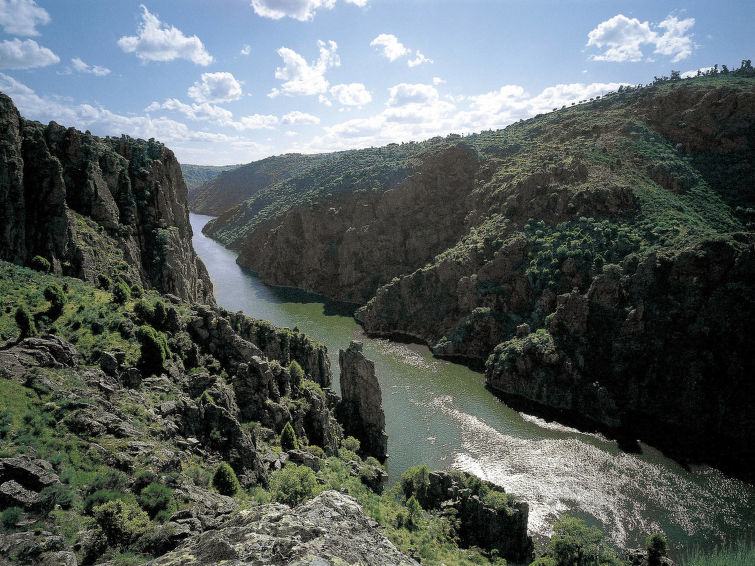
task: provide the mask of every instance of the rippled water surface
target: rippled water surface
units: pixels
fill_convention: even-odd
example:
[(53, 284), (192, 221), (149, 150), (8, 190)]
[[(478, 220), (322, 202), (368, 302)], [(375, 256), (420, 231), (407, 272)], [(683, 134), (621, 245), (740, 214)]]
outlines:
[(351, 339), (363, 340), (365, 356), (373, 360), (382, 387), (389, 440), (389, 472), (394, 482), (407, 467), (423, 463), (432, 468), (456, 468), (475, 473), (526, 499), (530, 505), (530, 532), (536, 537), (549, 534), (549, 525), (556, 516), (567, 511), (597, 523), (620, 545), (639, 545), (648, 533), (661, 530), (669, 537), (673, 550), (692, 545), (706, 546), (751, 535), (755, 530), (755, 488), (706, 467), (686, 470), (651, 447), (641, 444), (641, 454), (626, 454), (612, 441), (512, 410), (485, 389), (483, 375), (459, 365), (433, 358), (427, 347), (367, 338), (347, 311), (316, 296), (295, 290), (270, 288), (234, 263), (237, 255), (201, 234), (201, 228), (211, 217), (191, 215), (195, 248), (210, 272), (218, 304), (230, 310), (243, 310), (247, 315), (269, 320), (279, 326), (296, 327), (328, 346), (335, 385), (338, 391), (338, 348), (344, 349)]

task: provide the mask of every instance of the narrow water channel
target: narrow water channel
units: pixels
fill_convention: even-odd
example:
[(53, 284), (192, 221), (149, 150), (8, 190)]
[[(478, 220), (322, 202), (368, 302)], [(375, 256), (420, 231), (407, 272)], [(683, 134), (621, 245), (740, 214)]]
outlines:
[(383, 394), (389, 440), (389, 474), (394, 482), (407, 467), (425, 463), (430, 469), (455, 468), (473, 472), (526, 499), (530, 505), (529, 530), (534, 537), (549, 535), (552, 520), (566, 511), (599, 525), (618, 545), (640, 546), (647, 534), (663, 530), (677, 555), (681, 548), (702, 547), (752, 536), (755, 531), (755, 488), (706, 466), (687, 470), (646, 444), (639, 455), (621, 452), (615, 442), (511, 410), (484, 388), (484, 376), (460, 365), (433, 358), (427, 347), (368, 338), (347, 311), (318, 296), (294, 290), (268, 287), (235, 263), (236, 254), (201, 234), (201, 229), (211, 217), (192, 214), (193, 245), (208, 269), (214, 285), (217, 302), (224, 308), (267, 320), (281, 327), (295, 327), (327, 345), (334, 375), (334, 387), (338, 392), (338, 352), (353, 339), (363, 340), (365, 356), (374, 361)]

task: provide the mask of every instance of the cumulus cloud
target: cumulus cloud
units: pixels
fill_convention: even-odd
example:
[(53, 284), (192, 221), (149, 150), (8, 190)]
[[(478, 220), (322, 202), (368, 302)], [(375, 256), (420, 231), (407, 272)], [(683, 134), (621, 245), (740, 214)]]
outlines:
[(433, 84), (437, 86), (438, 85), (446, 83), (446, 80), (436, 76), (437, 77), (433, 77), (432, 82), (433, 80)]
[(175, 98), (166, 99), (161, 105), (159, 102), (154, 102), (145, 109), (146, 112), (153, 112), (161, 109), (180, 113), (192, 120), (210, 120), (215, 121), (221, 124), (232, 121), (233, 116), (232, 112), (216, 105), (210, 104), (206, 102), (200, 103), (186, 104)]
[(415, 58), (407, 61), (408, 67), (414, 67), (424, 63), (428, 63), (432, 64), (433, 62), (432, 60), (426, 57), (417, 49), (415, 52)]
[(94, 65), (90, 65), (86, 63), (80, 58), (76, 57), (71, 60), (72, 65), (75, 70), (79, 72), (90, 74), (97, 76), (105, 76), (112, 72), (108, 68), (100, 66)]
[(694, 18), (680, 19), (670, 15), (656, 26), (652, 26), (648, 21), (641, 22), (636, 18), (628, 18), (621, 13), (601, 23), (596, 28), (589, 32), (587, 46), (602, 49), (601, 53), (591, 55), (592, 59), (598, 61), (625, 62), (639, 62), (645, 57), (643, 50), (644, 46), (654, 46), (654, 53), (670, 57), (672, 62), (677, 62), (689, 56), (695, 46), (690, 35), (686, 35), (695, 23)]
[(241, 83), (235, 79), (232, 73), (228, 72), (218, 72), (214, 73), (203, 73), (200, 80), (195, 82), (193, 86), (188, 89), (187, 93), (191, 98), (200, 103), (210, 103), (229, 102), (240, 99), (242, 95), (242, 90)]
[(0, 43), (0, 68), (5, 69), (24, 69), (47, 66), (58, 63), (61, 60), (50, 49), (40, 46), (32, 39), (22, 40), (15, 38), (11, 40), (6, 40)]
[(707, 67), (703, 67), (699, 69), (690, 70), (685, 72), (681, 73), (680, 77), (684, 79), (687, 78), (692, 78), (697, 76), (698, 72), (702, 74), (712, 70), (714, 68), (711, 66)]
[(363, 83), (351, 83), (349, 84), (343, 84), (335, 85), (330, 88), (330, 93), (338, 103), (344, 106), (355, 106), (360, 107), (370, 102), (373, 98)]
[(389, 98), (386, 104), (388, 106), (403, 106), (409, 104), (416, 103), (427, 104), (438, 100), (439, 96), (438, 92), (432, 85), (422, 84), (412, 84), (402, 83), (389, 88)]
[(281, 123), (289, 125), (315, 125), (320, 123), (320, 118), (316, 116), (298, 111), (293, 111), (281, 117)]
[(370, 45), (381, 50), (383, 55), (391, 61), (393, 61), (410, 53), (410, 50), (405, 47), (394, 34), (380, 34), (371, 41)]
[(5, 33), (20, 36), (38, 36), (39, 33), (35, 26), (48, 24), (51, 20), (48, 12), (44, 9), (38, 6), (34, 0), (0, 0), (0, 27), (2, 27)]
[(279, 56), (283, 59), (284, 65), (275, 69), (275, 78), (284, 81), (279, 89), (274, 89), (269, 95), (272, 99), (282, 93), (289, 96), (298, 95), (312, 95), (326, 93), (330, 84), (324, 75), (329, 68), (340, 66), (340, 59), (337, 53), (337, 44), (333, 41), (318, 41), (319, 53), (319, 59), (309, 64), (301, 55), (289, 48), (285, 47), (278, 49)]
[[(331, 9), (336, 5), (336, 0), (252, 0), (251, 4), (254, 11), (257, 15), (277, 20), (285, 17), (289, 17), (301, 21), (308, 21), (313, 19), (317, 10), (321, 8), (326, 9)], [(361, 7), (365, 7), (369, 0), (346, 0), (346, 2)]]
[(142, 5), (142, 20), (136, 36), (123, 36), (117, 42), (120, 48), (127, 53), (135, 53), (138, 58), (144, 62), (153, 61), (172, 61), (179, 58), (185, 59), (206, 67), (214, 59), (206, 50), (200, 39), (195, 35), (188, 37), (181, 31), (173, 26), (168, 26), (159, 20), (157, 16), (149, 12), (146, 6)]
[(251, 46), (248, 44), (244, 44), (240, 52), (241, 55), (248, 56), (251, 52)]

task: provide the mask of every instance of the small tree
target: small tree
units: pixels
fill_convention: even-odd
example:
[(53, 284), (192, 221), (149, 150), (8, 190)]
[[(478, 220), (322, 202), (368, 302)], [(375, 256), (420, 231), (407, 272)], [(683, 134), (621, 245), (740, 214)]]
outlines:
[(346, 450), (354, 452), (358, 452), (361, 448), (361, 444), (359, 440), (352, 436), (346, 436), (341, 442), (341, 447)]
[(31, 263), (32, 268), (38, 271), (45, 272), (49, 272), (51, 268), (50, 262), (45, 258), (41, 256), (37, 255), (32, 258)]
[(221, 462), (217, 468), (212, 479), (212, 484), (222, 495), (233, 496), (240, 488), (239, 482), (235, 473), (231, 466), (225, 462)]
[(48, 316), (53, 320), (57, 319), (62, 313), (64, 307), (67, 302), (67, 296), (57, 284), (49, 284), (44, 291), (44, 298), (49, 301), (51, 305), (47, 312)]
[(293, 507), (305, 500), (314, 496), (318, 493), (318, 488), (317, 479), (313, 471), (308, 466), (298, 466), (288, 463), (283, 469), (275, 472), (272, 476), (270, 482), (270, 490), (275, 501), (281, 502)]
[(130, 299), (131, 295), (131, 291), (126, 283), (123, 280), (119, 279), (113, 284), (112, 291), (113, 297), (113, 301), (118, 304), (123, 304)]
[(106, 536), (110, 546), (118, 548), (127, 548), (150, 529), (150, 521), (148, 515), (134, 502), (121, 499), (116, 499), (107, 502), (93, 509), (95, 520)]
[(9, 507), (3, 511), (0, 515), (0, 521), (5, 531), (11, 531), (21, 519), (23, 515), (23, 509), (19, 507)]
[(289, 420), (284, 427), (281, 433), (280, 441), (281, 443), (281, 447), (285, 450), (297, 450), (299, 446), (294, 429)]
[(292, 360), (288, 366), (288, 369), (292, 379), (295, 384), (299, 384), (304, 377), (304, 372), (300, 364), (296, 360)]
[(166, 338), (164, 334), (147, 325), (144, 325), (139, 328), (138, 337), (141, 343), (141, 352), (140, 365), (147, 374), (157, 374), (162, 370), (164, 362), (170, 354), (168, 347)]
[(149, 514), (150, 518), (154, 518), (159, 515), (166, 516), (163, 512), (169, 509), (172, 502), (173, 490), (157, 482), (153, 482), (141, 490), (138, 499), (140, 506)]
[(649, 566), (658, 566), (661, 562), (661, 558), (667, 555), (668, 549), (667, 541), (663, 535), (659, 533), (655, 533), (648, 536), (645, 541), (647, 552)]
[(166, 308), (163, 302), (158, 300), (154, 306), (154, 311), (153, 322), (156, 327), (162, 328), (166, 322), (167, 314)]
[(33, 320), (25, 306), (22, 305), (18, 307), (15, 313), (15, 320), (20, 330), (19, 341), (28, 336), (34, 336), (36, 332)]
[(418, 526), (422, 516), (422, 508), (420, 504), (416, 498), (413, 496), (408, 499), (406, 504), (408, 512), (408, 520), (409, 524), (414, 526)]
[(99, 274), (98, 277), (98, 283), (99, 287), (105, 290), (109, 290), (111, 286), (112, 282), (110, 278), (107, 276), (103, 274)]

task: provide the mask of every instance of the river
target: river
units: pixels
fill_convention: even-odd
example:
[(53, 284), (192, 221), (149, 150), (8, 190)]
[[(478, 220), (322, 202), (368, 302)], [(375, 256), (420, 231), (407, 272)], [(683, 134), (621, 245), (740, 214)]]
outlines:
[(457, 364), (434, 358), (427, 347), (366, 337), (347, 310), (311, 293), (265, 286), (257, 277), (235, 264), (236, 254), (203, 235), (200, 230), (211, 217), (192, 214), (193, 245), (210, 272), (219, 306), (269, 321), (281, 327), (297, 328), (327, 345), (334, 375), (334, 388), (338, 391), (338, 352), (356, 338), (364, 343), (364, 354), (374, 362), (382, 390), (387, 425), (390, 477), (394, 482), (407, 467), (424, 463), (431, 469), (455, 468), (475, 473), (530, 502), (529, 532), (537, 538), (549, 535), (552, 521), (566, 511), (601, 527), (616, 544), (639, 547), (650, 532), (664, 531), (675, 555), (683, 548), (710, 545), (752, 536), (755, 531), (755, 488), (703, 465), (688, 470), (643, 443), (639, 454), (626, 453), (601, 435), (583, 432), (512, 410), (484, 388), (484, 375)]

